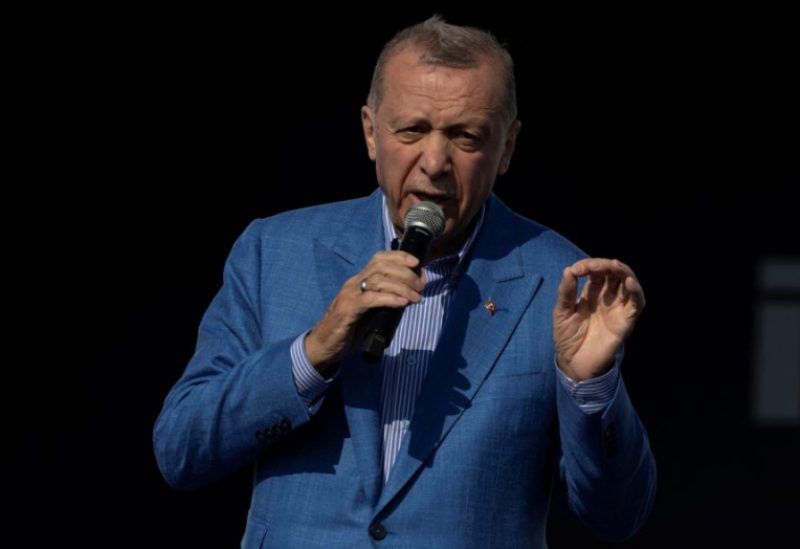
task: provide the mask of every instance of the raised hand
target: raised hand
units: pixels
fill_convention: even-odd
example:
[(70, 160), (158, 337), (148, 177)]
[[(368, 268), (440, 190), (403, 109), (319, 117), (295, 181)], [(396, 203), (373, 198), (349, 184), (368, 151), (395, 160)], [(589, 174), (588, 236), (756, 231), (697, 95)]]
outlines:
[[(611, 367), (616, 353), (630, 334), (645, 305), (645, 300), (642, 288), (631, 268), (616, 259), (588, 258), (579, 261), (564, 269), (562, 280), (559, 286), (557, 302), (553, 312), (553, 335), (558, 365), (565, 374), (576, 382), (599, 376)], [(579, 277), (589, 276), (579, 300), (577, 294)]]

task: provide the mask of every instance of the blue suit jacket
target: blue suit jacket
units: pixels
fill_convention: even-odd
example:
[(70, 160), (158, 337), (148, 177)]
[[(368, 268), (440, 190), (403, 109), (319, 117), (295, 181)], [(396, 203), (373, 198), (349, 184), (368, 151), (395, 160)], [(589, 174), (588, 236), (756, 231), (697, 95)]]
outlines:
[[(621, 382), (611, 404), (602, 412), (585, 415), (556, 380), (550, 318), (563, 268), (584, 255), (559, 235), (513, 213), (494, 195), (488, 199), (485, 222), (469, 256), (395, 466), (385, 486), (381, 479), (380, 368), (353, 356), (342, 362), (340, 375), (324, 396), (309, 409), (299, 397), (293, 381), (289, 350), (294, 339), (317, 322), (346, 278), (355, 275), (384, 244), (379, 191), (366, 198), (294, 211), (254, 222), (236, 242), (224, 270), (224, 285), (201, 320), (196, 353), (167, 398), (154, 430), (155, 453), (162, 472), (173, 487), (197, 487), (245, 465), (255, 463), (252, 501), (242, 547), (452, 547), (545, 547), (545, 524), (552, 488), (566, 495), (570, 508), (601, 537), (620, 538), (635, 532), (648, 512), (655, 491), (655, 465), (644, 431)], [(492, 316), (483, 305), (490, 297), (497, 306)]]

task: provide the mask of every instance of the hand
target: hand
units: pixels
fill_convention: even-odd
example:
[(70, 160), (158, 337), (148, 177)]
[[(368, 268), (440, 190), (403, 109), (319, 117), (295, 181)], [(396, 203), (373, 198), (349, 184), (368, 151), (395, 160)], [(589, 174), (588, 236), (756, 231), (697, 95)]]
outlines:
[[(304, 343), (306, 353), (312, 365), (322, 373), (326, 367), (337, 362), (352, 352), (359, 341), (365, 327), (360, 326), (360, 322), (369, 310), (380, 307), (400, 308), (420, 301), (424, 283), (422, 274), (415, 273), (413, 269), (419, 264), (419, 260), (406, 252), (398, 251), (383, 251), (375, 254), (362, 271), (345, 282), (321, 319), (307, 336)], [(366, 280), (366, 291), (362, 291), (360, 285), (362, 280)]]
[[(597, 258), (589, 258), (578, 261), (565, 269), (558, 291), (558, 298), (553, 313), (553, 335), (558, 365), (565, 374), (576, 382), (599, 376), (612, 366), (615, 355), (630, 334), (645, 305), (644, 293), (633, 271), (621, 261)], [(589, 276), (579, 300), (577, 300), (578, 277)]]

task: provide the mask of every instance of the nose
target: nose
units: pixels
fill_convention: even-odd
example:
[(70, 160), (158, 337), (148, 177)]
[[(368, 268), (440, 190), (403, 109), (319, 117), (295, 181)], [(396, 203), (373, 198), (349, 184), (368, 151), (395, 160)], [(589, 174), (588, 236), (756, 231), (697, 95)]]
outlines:
[(420, 167), (430, 180), (435, 180), (439, 178), (450, 171), (451, 167), (450, 146), (450, 140), (440, 132), (430, 132), (423, 141), (420, 162)]

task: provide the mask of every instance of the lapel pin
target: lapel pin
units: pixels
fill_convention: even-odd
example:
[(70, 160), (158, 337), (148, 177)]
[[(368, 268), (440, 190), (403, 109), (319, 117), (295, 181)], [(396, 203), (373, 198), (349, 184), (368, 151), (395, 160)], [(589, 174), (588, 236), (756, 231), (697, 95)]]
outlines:
[(493, 316), (496, 314), (497, 310), (496, 306), (492, 299), (490, 298), (489, 298), (484, 305), (485, 309)]

